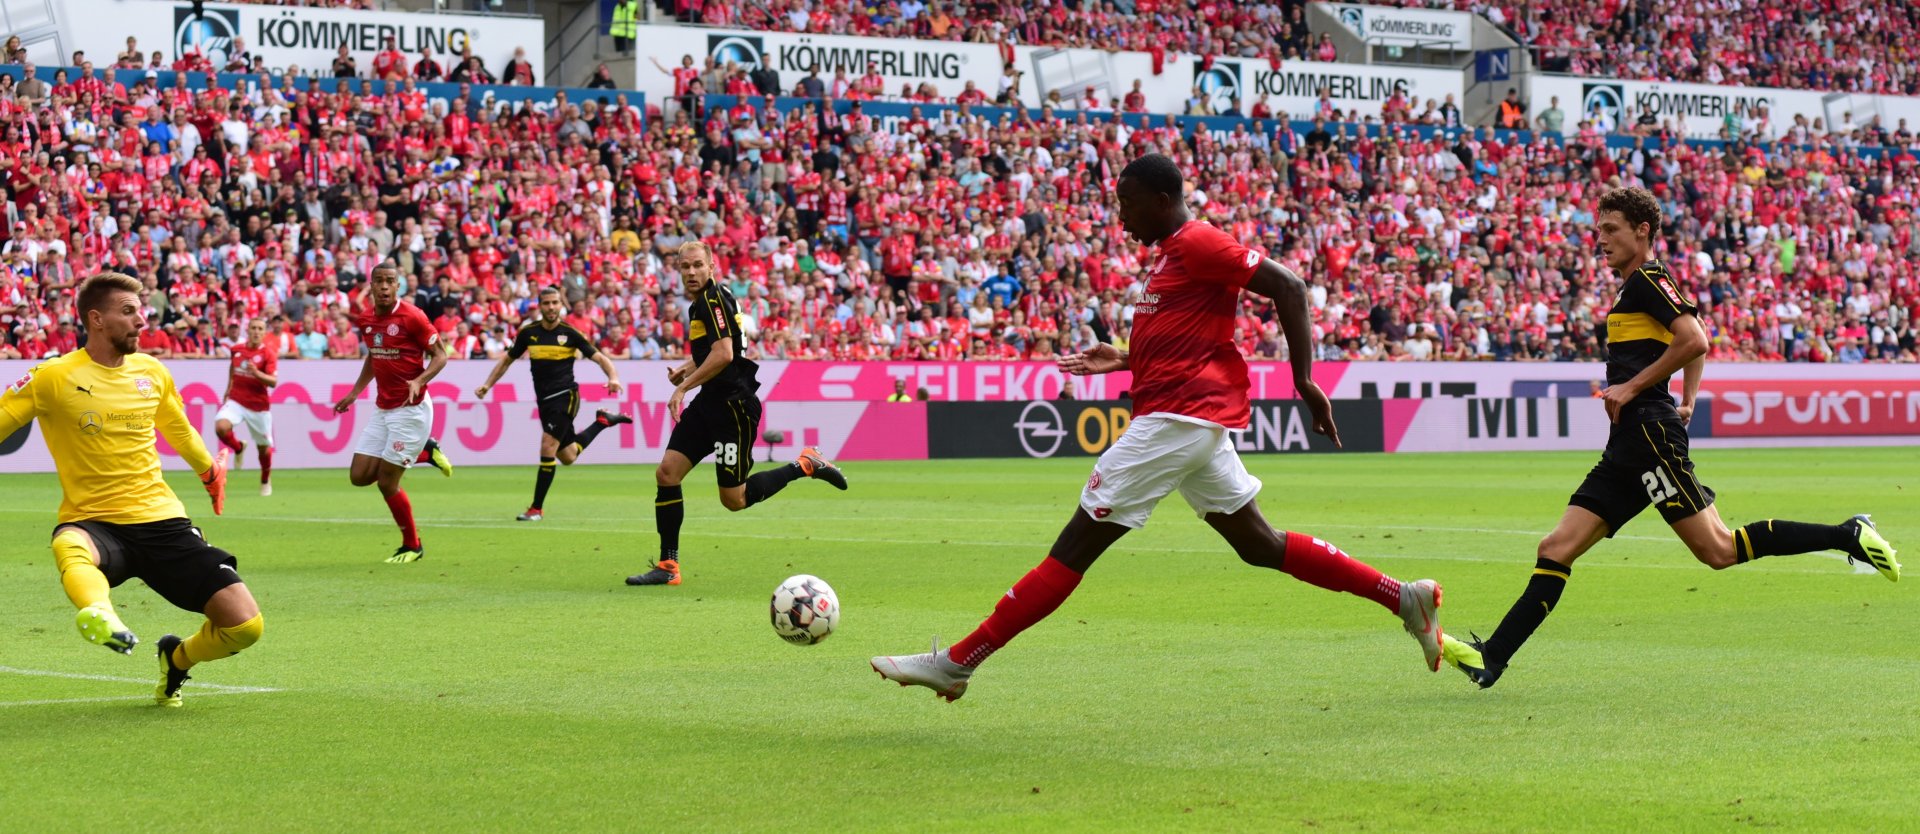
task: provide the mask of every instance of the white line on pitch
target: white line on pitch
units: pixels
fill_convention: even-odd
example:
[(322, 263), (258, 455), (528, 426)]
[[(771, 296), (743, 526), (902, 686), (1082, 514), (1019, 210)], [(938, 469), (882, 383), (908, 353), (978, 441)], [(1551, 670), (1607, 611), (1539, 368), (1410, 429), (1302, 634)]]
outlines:
[[(417, 526), (425, 528), (499, 530), (538, 530), (551, 532), (614, 533), (645, 533), (643, 527), (585, 526), (544, 522), (535, 528), (523, 523), (418, 521)], [(1348, 524), (1313, 522), (1311, 527), (1350, 530), (1387, 530), (1537, 537), (1545, 535), (1542, 531), (1417, 525)], [(903, 539), (809, 536), (805, 540), (838, 543), (1032, 548), (1035, 542)], [(249, 516), (232, 519), (243, 521), (391, 526), (391, 519), (360, 518), (324, 518), (273, 516)], [(1371, 554), (1363, 554), (1369, 559), (1417, 558), (1438, 561), (1485, 563), (1505, 563), (1514, 559), (1439, 554)], [(808, 517), (809, 521), (851, 522), (880, 521), (903, 521), (952, 522), (953, 518), (863, 517)], [(724, 531), (704, 531), (699, 534), (720, 538), (741, 538), (767, 540), (794, 540), (794, 534), (774, 535)], [(1694, 564), (1618, 563), (1591, 561), (1584, 564), (1600, 567), (1623, 567), (1698, 570)], [(1618, 535), (1615, 540), (1678, 543), (1674, 537)], [(1155, 547), (1156, 551), (1178, 553), (1219, 553), (1219, 549)], [(1875, 573), (1872, 567), (1857, 563), (1852, 566), (1855, 574)], [(995, 523), (1039, 523), (1038, 519), (996, 519)], [(1831, 571), (1774, 568), (1778, 571), (1814, 574)], [(0, 508), (0, 513), (43, 512), (18, 508)], [(1843, 554), (1818, 554), (1844, 560)]]
[[(150, 695), (137, 695), (135, 696), (122, 696), (14, 701), (0, 701), (0, 708), (51, 705), (137, 701), (150, 701), (154, 697)], [(207, 691), (194, 693), (195, 699), (223, 695), (252, 694), (256, 692), (276, 692), (281, 690), (264, 690), (234, 691)]]
[[(152, 683), (153, 679), (76, 673), (46, 670), (31, 670), (4, 666), (0, 666), (0, 674), (11, 674), (27, 676), (46, 677), (107, 682), (145, 684)], [(207, 690), (201, 694), (223, 694), (270, 693), (284, 691), (276, 688), (245, 686), (190, 682), (189, 685), (196, 690)]]

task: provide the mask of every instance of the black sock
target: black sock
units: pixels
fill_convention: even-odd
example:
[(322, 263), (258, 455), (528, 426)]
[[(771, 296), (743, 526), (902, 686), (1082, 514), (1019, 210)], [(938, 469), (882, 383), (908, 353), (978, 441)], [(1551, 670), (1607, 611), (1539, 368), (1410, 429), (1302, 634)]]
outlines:
[(533, 509), (538, 510), (543, 508), (545, 498), (555, 476), (557, 464), (556, 458), (543, 456), (540, 460), (536, 482), (536, 486), (532, 505)]
[(655, 507), (657, 528), (660, 539), (660, 559), (678, 559), (679, 532), (684, 516), (684, 506), (681, 486), (657, 486)]
[(1510, 609), (1483, 648), (1483, 654), (1489, 664), (1503, 666), (1543, 622), (1558, 602), (1570, 576), (1571, 567), (1543, 558), (1537, 560), (1534, 572), (1525, 590)]
[(754, 474), (747, 479), (745, 489), (747, 506), (751, 506), (772, 497), (793, 481), (806, 476), (804, 472), (798, 464), (790, 463), (780, 467)]
[(590, 422), (586, 428), (576, 433), (575, 441), (583, 452), (603, 430), (611, 426), (597, 418)]
[(1846, 551), (1856, 539), (1857, 533), (1850, 525), (1830, 525), (1770, 519), (1749, 524), (1734, 531), (1734, 541), (1737, 563), (1743, 563), (1766, 556), (1799, 554), (1832, 550)]

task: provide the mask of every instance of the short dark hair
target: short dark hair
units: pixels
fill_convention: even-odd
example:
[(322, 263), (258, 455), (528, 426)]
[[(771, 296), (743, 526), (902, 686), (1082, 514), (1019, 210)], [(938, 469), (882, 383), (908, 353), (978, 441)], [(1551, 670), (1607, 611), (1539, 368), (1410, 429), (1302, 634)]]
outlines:
[(1177, 164), (1170, 158), (1161, 154), (1149, 154), (1131, 161), (1122, 172), (1121, 178), (1132, 178), (1152, 192), (1168, 195), (1178, 199), (1183, 196), (1183, 177)]
[(561, 291), (557, 285), (548, 285), (541, 288), (536, 295), (540, 296), (544, 296), (548, 294), (561, 295)]
[(1663, 225), (1662, 212), (1657, 200), (1648, 190), (1641, 188), (1619, 188), (1608, 192), (1600, 199), (1599, 208), (1600, 213), (1612, 211), (1621, 213), (1630, 226), (1636, 227), (1643, 222), (1649, 224), (1650, 236), (1659, 234)]
[(145, 289), (143, 283), (137, 279), (123, 273), (113, 272), (104, 272), (85, 279), (77, 290), (77, 307), (83, 317), (87, 311), (104, 310), (113, 294), (119, 292), (133, 293), (136, 297)]

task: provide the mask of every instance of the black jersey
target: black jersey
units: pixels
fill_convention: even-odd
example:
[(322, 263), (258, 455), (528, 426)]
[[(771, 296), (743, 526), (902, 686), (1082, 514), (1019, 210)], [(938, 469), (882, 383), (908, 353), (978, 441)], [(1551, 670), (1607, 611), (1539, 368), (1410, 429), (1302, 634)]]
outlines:
[(734, 399), (753, 395), (759, 386), (756, 378), (757, 364), (744, 356), (744, 337), (740, 330), (738, 306), (730, 292), (717, 281), (710, 281), (691, 303), (688, 328), (690, 352), (696, 367), (705, 363), (717, 342), (723, 339), (731, 341), (733, 357), (728, 366), (702, 386), (700, 394)]
[(536, 318), (522, 326), (508, 354), (516, 359), (524, 354), (530, 355), (530, 363), (536, 398), (541, 400), (578, 388), (573, 369), (576, 358), (592, 358), (598, 352), (589, 339), (564, 321), (549, 328)]
[[(1614, 386), (1627, 382), (1658, 361), (1672, 341), (1671, 323), (1680, 316), (1697, 314), (1696, 305), (1679, 291), (1677, 282), (1658, 261), (1650, 260), (1627, 275), (1617, 295), (1616, 303), (1607, 316), (1607, 383)], [(1622, 410), (1622, 422), (1645, 422), (1678, 417), (1668, 380), (1658, 380)]]

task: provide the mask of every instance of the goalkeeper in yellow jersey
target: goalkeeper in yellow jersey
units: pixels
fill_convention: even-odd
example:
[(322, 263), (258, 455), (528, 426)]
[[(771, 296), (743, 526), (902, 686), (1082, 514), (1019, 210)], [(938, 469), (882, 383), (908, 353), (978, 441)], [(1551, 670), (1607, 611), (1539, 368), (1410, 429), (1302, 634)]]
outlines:
[(0, 438), (37, 419), (57, 469), (63, 496), (51, 544), (64, 591), (79, 611), (78, 630), (89, 641), (128, 655), (139, 641), (113, 610), (108, 589), (137, 577), (174, 606), (206, 615), (200, 630), (184, 640), (169, 633), (157, 642), (162, 674), (155, 701), (164, 706), (181, 706), (180, 690), (194, 664), (234, 655), (259, 640), (264, 626), (258, 605), (236, 572), (234, 556), (208, 544), (187, 517), (182, 503), (163, 480), (155, 438), (156, 429), (200, 476), (219, 515), (224, 503), (225, 461), (213, 459), (189, 421), (171, 375), (158, 360), (138, 352), (138, 335), (146, 325), (139, 281), (121, 273), (103, 273), (86, 279), (79, 287), (76, 304), (88, 335), (84, 348), (40, 364), (0, 393)]

